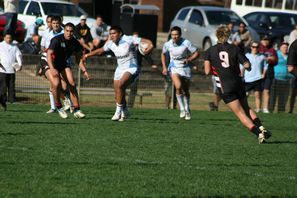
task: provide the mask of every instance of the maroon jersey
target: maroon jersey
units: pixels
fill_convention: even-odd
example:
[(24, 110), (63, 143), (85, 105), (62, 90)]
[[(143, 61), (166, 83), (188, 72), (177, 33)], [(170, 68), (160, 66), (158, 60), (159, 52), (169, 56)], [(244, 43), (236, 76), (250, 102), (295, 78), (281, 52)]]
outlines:
[(242, 79), (240, 75), (240, 70), (239, 63), (243, 64), (250, 61), (245, 57), (245, 55), (241, 53), (239, 48), (233, 45), (227, 43), (221, 44), (220, 43), (216, 45), (209, 48), (205, 53), (204, 60), (210, 61), (212, 68), (212, 74), (215, 76), (217, 87), (221, 89), (222, 93), (231, 93), (243, 89)]

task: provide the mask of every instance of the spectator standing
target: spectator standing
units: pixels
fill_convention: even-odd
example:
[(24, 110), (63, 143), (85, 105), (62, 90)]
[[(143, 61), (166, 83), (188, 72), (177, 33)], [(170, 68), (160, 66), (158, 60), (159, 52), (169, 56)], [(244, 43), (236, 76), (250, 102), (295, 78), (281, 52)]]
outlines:
[(278, 59), (277, 54), (274, 48), (272, 48), (270, 44), (270, 40), (269, 36), (265, 35), (261, 38), (261, 40), (259, 48), (259, 52), (265, 56), (268, 63), (268, 67), (265, 77), (264, 75), (263, 86), (263, 99), (262, 103), (263, 109), (263, 113), (270, 113), (268, 109), (269, 105), (270, 96), (270, 92), (272, 84), (274, 77), (274, 66), (278, 63)]
[(244, 80), (245, 84), (245, 88), (246, 92), (254, 91), (255, 99), (255, 105), (256, 107), (255, 112), (259, 112), (261, 108), (261, 96), (263, 89), (262, 85), (263, 77), (265, 76), (268, 66), (264, 55), (260, 54), (258, 50), (259, 46), (259, 42), (252, 42), (251, 49), (251, 53), (247, 53), (245, 56), (249, 59), (251, 65), (251, 69), (252, 70), (248, 71), (244, 69), (246, 68), (242, 67)]
[(12, 44), (13, 39), (11, 34), (6, 33), (4, 37), (4, 42), (3, 40), (0, 44), (0, 61), (1, 59), (0, 66), (0, 101), (2, 106), (6, 111), (7, 91), (8, 88), (8, 99), (10, 103), (14, 103), (16, 98), (15, 97), (15, 74), (16, 70), (13, 65), (17, 62), (19, 69), (20, 70), (22, 66), (22, 55), (18, 47), (14, 44)]
[(247, 29), (245, 23), (241, 22), (239, 25), (239, 29), (238, 29), (237, 33), (240, 38), (241, 42), (239, 45), (240, 49), (241, 47), (242, 52), (246, 52), (250, 49), (251, 41), (252, 43), (252, 38), (250, 33)]
[(290, 89), (290, 80), (292, 76), (288, 71), (287, 67), (288, 49), (288, 43), (281, 43), (280, 48), (277, 52), (278, 59), (278, 63), (274, 68), (274, 76), (271, 92), (270, 102), (269, 109), (273, 113), (275, 106), (277, 100), (278, 106), (278, 112), (285, 112), (285, 108), (287, 103), (288, 98)]
[(90, 29), (86, 23), (87, 17), (84, 15), (83, 14), (80, 18), (80, 23), (76, 25), (75, 30), (75, 35), (78, 40), (85, 50), (89, 51), (89, 52), (93, 50), (94, 47), (92, 42), (93, 40), (90, 30)]
[(26, 41), (32, 41), (37, 44), (39, 40), (39, 36), (38, 31), (40, 26), (44, 25), (43, 19), (39, 18), (37, 18), (35, 22), (32, 24), (28, 26), (26, 35), (25, 40)]
[(14, 38), (15, 36), (17, 24), (17, 18), (19, 7), (19, 0), (4, 0), (4, 11), (6, 18), (6, 23), (5, 27), (4, 34), (8, 33), (9, 34)]
[(94, 23), (91, 27), (91, 35), (93, 39), (93, 42), (94, 48), (98, 48), (104, 45), (104, 44), (108, 38), (109, 32), (108, 32), (110, 27), (103, 21), (103, 17), (101, 15), (97, 15), (96, 17), (96, 21)]
[(227, 27), (229, 28), (230, 32), (230, 36), (228, 40), (229, 45), (230, 44), (233, 44), (237, 46), (240, 44), (241, 40), (239, 34), (235, 31), (234, 30), (234, 24), (235, 23), (232, 22), (228, 23)]
[(288, 40), (289, 44), (289, 47), (297, 38), (297, 24), (295, 24), (295, 26), (293, 27), (295, 27), (290, 33), (289, 38), (289, 42)]

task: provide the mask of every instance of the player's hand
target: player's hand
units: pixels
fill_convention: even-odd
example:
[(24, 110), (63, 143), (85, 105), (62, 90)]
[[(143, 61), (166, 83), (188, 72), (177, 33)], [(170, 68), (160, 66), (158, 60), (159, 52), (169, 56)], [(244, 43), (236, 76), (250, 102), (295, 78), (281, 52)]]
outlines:
[(83, 72), (83, 73), (86, 78), (86, 80), (90, 80), (90, 76), (88, 72), (86, 71)]
[(166, 76), (167, 76), (168, 72), (168, 69), (166, 67), (164, 70), (163, 68), (162, 74)]

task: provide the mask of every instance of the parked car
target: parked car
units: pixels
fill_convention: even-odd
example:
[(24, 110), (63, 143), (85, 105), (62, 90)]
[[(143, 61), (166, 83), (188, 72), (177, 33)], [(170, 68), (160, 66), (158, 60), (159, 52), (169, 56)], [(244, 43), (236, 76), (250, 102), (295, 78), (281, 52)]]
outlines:
[[(25, 24), (25, 28), (26, 28), (33, 23), (34, 23), (37, 17), (41, 17), (44, 21), (45, 23), (47, 15), (56, 15), (63, 16), (63, 23), (71, 22), (75, 25), (79, 23), (80, 21), (80, 16), (83, 15), (88, 15), (84, 10), (75, 4), (73, 3), (61, 0), (21, 0), (19, 3), (19, 10), (18, 19), (24, 22)], [(95, 22), (95, 18), (87, 18), (87, 25), (90, 27)]]
[(188, 6), (190, 7), (185, 7), (179, 10), (175, 17), (171, 23), (171, 27), (175, 26), (179, 26), (182, 30), (182, 36), (190, 41), (199, 48), (205, 50), (211, 46), (217, 43), (217, 39), (215, 35), (215, 31), (219, 25), (226, 24), (233, 21), (236, 30), (241, 22), (244, 22), (251, 33), (253, 40), (259, 41), (259, 36), (256, 31), (252, 29), (244, 19), (238, 16), (235, 12), (231, 10), (226, 8), (205, 6)]
[(278, 47), (283, 40), (285, 36), (290, 34), (290, 33), (294, 28), (295, 24), (297, 24), (297, 14), (278, 12), (267, 12), (261, 11), (263, 12), (253, 12), (248, 14), (244, 16), (244, 19), (257, 31), (260, 36), (265, 35), (269, 35), (274, 46)]
[[(23, 42), (26, 34), (25, 24), (22, 21), (18, 20), (17, 22), (16, 35), (15, 40), (19, 42), (19, 43)], [(4, 32), (6, 23), (6, 18), (4, 14), (1, 14), (0, 17), (0, 41), (4, 40), (3, 39)]]

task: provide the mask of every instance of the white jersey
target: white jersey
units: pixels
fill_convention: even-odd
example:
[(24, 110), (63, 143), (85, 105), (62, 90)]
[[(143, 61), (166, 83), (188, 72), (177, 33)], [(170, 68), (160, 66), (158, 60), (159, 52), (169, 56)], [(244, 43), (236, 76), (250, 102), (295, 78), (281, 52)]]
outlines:
[(60, 35), (64, 33), (64, 31), (62, 28), (60, 32), (55, 32), (52, 30), (47, 34), (45, 39), (44, 46), (46, 49), (49, 47), (51, 39), (56, 36)]
[(186, 59), (189, 55), (190, 52), (191, 54), (197, 51), (197, 49), (195, 46), (194, 47), (190, 41), (183, 38), (181, 38), (179, 42), (180, 43), (174, 43), (172, 39), (165, 43), (163, 47), (162, 53), (165, 54), (165, 53), (169, 52), (170, 58), (169, 68), (174, 67), (180, 68), (189, 67), (189, 64), (186, 64), (185, 61)]
[(117, 44), (110, 40), (107, 41), (103, 47), (104, 51), (109, 51), (111, 50), (115, 55), (117, 59), (117, 63), (119, 68), (121, 69), (125, 69), (135, 67), (137, 68), (138, 66), (136, 49), (135, 48), (136, 45), (140, 44), (141, 38), (137, 37), (123, 35)]

